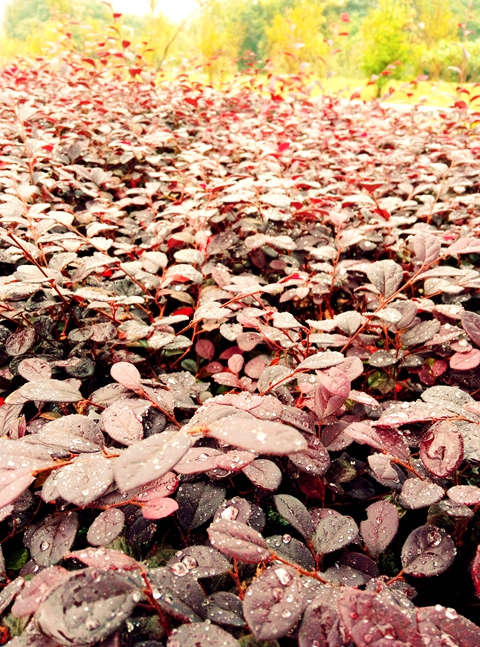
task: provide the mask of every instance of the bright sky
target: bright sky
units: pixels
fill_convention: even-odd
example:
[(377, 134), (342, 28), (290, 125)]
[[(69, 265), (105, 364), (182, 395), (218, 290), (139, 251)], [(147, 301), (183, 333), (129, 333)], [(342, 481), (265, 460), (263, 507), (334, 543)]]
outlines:
[[(194, 10), (196, 6), (195, 0), (159, 0), (157, 10), (167, 16), (173, 21), (177, 22), (188, 16)], [(133, 13), (138, 15), (142, 15), (149, 12), (149, 4), (148, 0), (113, 0), (113, 5), (115, 10), (121, 13)], [(3, 18), (3, 13), (6, 6), (10, 0), (0, 0), (0, 19)]]

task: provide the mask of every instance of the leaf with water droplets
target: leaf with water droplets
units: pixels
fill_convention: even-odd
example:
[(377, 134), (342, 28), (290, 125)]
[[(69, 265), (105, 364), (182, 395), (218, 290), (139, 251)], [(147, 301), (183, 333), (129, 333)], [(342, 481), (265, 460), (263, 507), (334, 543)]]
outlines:
[(401, 556), (402, 565), (405, 574), (417, 577), (431, 577), (442, 573), (450, 567), (454, 560), (456, 552), (454, 543), (449, 535), (443, 529), (430, 525), (425, 525), (417, 528), (411, 532), (403, 546)]
[(51, 638), (59, 645), (90, 645), (106, 638), (125, 622), (141, 598), (141, 594), (131, 581), (122, 575), (109, 570), (103, 571), (93, 568), (87, 568), (73, 573), (51, 593), (47, 599), (41, 603), (35, 615), (35, 620), (42, 632)]
[(423, 438), (420, 444), (420, 457), (423, 463), (428, 470), (437, 477), (444, 478), (448, 477), (456, 471), (462, 462), (464, 454), (464, 446), (463, 437), (456, 427), (449, 421), (441, 421), (434, 424)]
[(458, 485), (450, 488), (447, 492), (449, 498), (456, 503), (466, 505), (476, 505), (480, 504), (480, 487), (475, 486), (471, 485)]
[(423, 344), (434, 336), (440, 329), (440, 323), (436, 319), (430, 320), (422, 321), (410, 328), (402, 335), (401, 340), (403, 345), (408, 347), (410, 346)]
[(18, 617), (22, 617), (34, 614), (40, 604), (49, 594), (54, 587), (68, 577), (69, 574), (67, 570), (58, 566), (51, 566), (34, 576), (32, 580), (28, 581), (17, 597), (12, 608), (12, 614)]
[(100, 513), (89, 528), (87, 534), (87, 541), (94, 546), (105, 546), (111, 543), (119, 536), (123, 529), (125, 522), (125, 514), (118, 508), (110, 508)]
[(192, 438), (187, 433), (167, 431), (149, 437), (132, 445), (117, 458), (114, 463), (115, 478), (120, 491), (125, 492), (154, 481), (168, 472), (176, 465), (193, 444)]
[(178, 510), (178, 504), (174, 499), (166, 497), (157, 497), (159, 498), (152, 499), (141, 507), (143, 517), (147, 519), (157, 520), (169, 516)]
[(280, 469), (274, 462), (267, 459), (256, 459), (248, 465), (242, 470), (249, 480), (256, 486), (269, 491), (277, 491), (282, 479), (282, 474)]
[(423, 265), (427, 265), (436, 260), (439, 256), (441, 248), (441, 243), (439, 238), (431, 233), (422, 232), (413, 236), (410, 241), (409, 244), (410, 249), (414, 252), (414, 260), (417, 261)]
[(317, 552), (322, 555), (333, 552), (351, 543), (358, 535), (359, 530), (357, 525), (353, 519), (349, 516), (339, 515), (327, 516), (321, 519), (317, 526), (315, 538), (315, 544)]
[(106, 548), (93, 548), (89, 547), (82, 550), (74, 551), (68, 554), (67, 557), (76, 559), (89, 566), (99, 568), (119, 570), (134, 570), (140, 568), (139, 563), (133, 558), (118, 550), (114, 550)]
[(368, 266), (365, 271), (369, 280), (385, 298), (389, 298), (394, 294), (401, 284), (403, 280), (403, 271), (401, 266), (392, 260), (383, 260), (381, 261), (377, 261)]
[(21, 361), (18, 367), (18, 373), (28, 381), (35, 381), (39, 379), (50, 379), (52, 374), (50, 366), (46, 360), (39, 358), (29, 358)]
[(446, 253), (450, 255), (455, 254), (480, 254), (480, 242), (477, 238), (469, 237), (461, 237), (454, 243), (447, 248)]
[(24, 544), (30, 551), (32, 559), (40, 566), (50, 566), (55, 564), (65, 557), (68, 553), (75, 539), (78, 527), (78, 515), (74, 511), (46, 516), (44, 520), (35, 526), (29, 527), (29, 533), (24, 535)]
[(275, 506), (282, 517), (304, 537), (308, 541), (310, 541), (313, 533), (313, 524), (309, 512), (302, 502), (295, 497), (285, 494), (281, 494), (274, 497)]
[(480, 628), (470, 620), (459, 614), (453, 608), (446, 608), (441, 605), (417, 608), (416, 613), (418, 628), (422, 636), (424, 645), (430, 647), (445, 647), (449, 646), (470, 647), (478, 647), (480, 644)]
[(37, 435), (38, 438), (47, 445), (53, 445), (64, 448), (73, 453), (82, 453), (99, 452), (104, 443), (104, 437), (95, 421), (86, 416), (76, 414), (72, 414), (59, 418), (48, 423), (41, 428)]
[(176, 565), (177, 570), (181, 570), (180, 563), (194, 578), (201, 578), (212, 577), (226, 573), (230, 570), (230, 562), (217, 550), (209, 546), (193, 545), (181, 551), (177, 552), (175, 556), (168, 562), (167, 566), (172, 567), (172, 565)]
[(113, 364), (110, 370), (111, 377), (117, 382), (129, 390), (136, 391), (142, 388), (140, 374), (137, 368), (132, 364), (128, 362), (118, 362)]
[(399, 501), (404, 508), (411, 509), (418, 509), (431, 506), (442, 499), (444, 495), (444, 489), (434, 483), (416, 478), (409, 478), (404, 482), (400, 496)]
[(221, 628), (208, 622), (202, 623), (196, 622), (193, 624), (185, 624), (173, 631), (167, 642), (167, 647), (197, 647), (200, 645), (203, 647), (240, 647), (240, 643), (232, 636)]
[(212, 483), (202, 481), (194, 483), (185, 483), (181, 485), (177, 493), (177, 502), (179, 506), (178, 514), (178, 518), (181, 524), (187, 531), (198, 527), (213, 517), (217, 509), (221, 504), (225, 498), (225, 489)]
[(335, 593), (331, 589), (332, 587), (326, 587), (327, 595), (322, 594), (314, 598), (305, 610), (299, 630), (298, 639), (299, 647), (342, 647), (345, 643), (342, 635), (342, 631)]
[(221, 624), (236, 627), (245, 627), (245, 622), (243, 615), (243, 611), (242, 602), (238, 596), (230, 592), (224, 591), (221, 591), (211, 594), (207, 599), (207, 619), (217, 624)]
[(385, 500), (374, 503), (367, 507), (367, 519), (360, 523), (360, 531), (363, 539), (372, 557), (377, 558), (389, 545), (397, 533), (399, 524), (399, 516), (397, 508), (391, 503)]
[(106, 458), (101, 454), (83, 454), (76, 459), (69, 465), (67, 465), (60, 470), (56, 479), (56, 487), (61, 497), (67, 501), (78, 506), (85, 506), (91, 503), (104, 494), (113, 482), (114, 478), (112, 462)]
[(35, 480), (31, 473), (31, 470), (27, 468), (21, 468), (17, 469), (0, 469), (0, 509), (14, 502)]
[(350, 588), (338, 603), (338, 609), (344, 626), (349, 637), (353, 639), (356, 647), (370, 647), (374, 645), (380, 647), (385, 647), (390, 644), (395, 647), (406, 645), (410, 647), (425, 647), (414, 621), (401, 607), (385, 594), (369, 591), (362, 591)]
[(216, 422), (209, 423), (206, 435), (238, 447), (252, 450), (260, 454), (285, 455), (306, 449), (307, 443), (302, 434), (292, 427), (276, 422), (260, 420), (243, 420), (240, 428), (237, 420), (233, 418), (227, 418)]
[(350, 381), (345, 373), (337, 368), (333, 367), (318, 373), (318, 385), (314, 393), (314, 398), (315, 412), (319, 418), (321, 420), (334, 414), (342, 407), (350, 392)]
[(306, 370), (317, 370), (329, 368), (337, 365), (345, 361), (345, 357), (342, 353), (334, 351), (326, 351), (317, 353), (308, 357), (304, 360), (296, 367), (295, 371)]
[(81, 401), (83, 397), (77, 388), (68, 382), (54, 379), (40, 379), (33, 382), (29, 382), (25, 384), (18, 389), (18, 393), (27, 400), (33, 400), (43, 402), (51, 402), (72, 403)]
[(282, 535), (274, 535), (266, 539), (267, 544), (272, 551), (279, 557), (293, 564), (297, 564), (307, 571), (311, 571), (315, 570), (315, 562), (311, 552), (301, 541), (286, 533)]
[(480, 315), (475, 312), (465, 310), (461, 316), (461, 321), (464, 329), (470, 338), (476, 345), (480, 347)]
[(130, 446), (143, 438), (143, 434), (142, 415), (146, 413), (150, 407), (150, 402), (139, 399), (127, 399), (120, 398), (108, 407), (102, 413), (102, 422), (105, 430), (110, 437), (122, 444)]
[(166, 567), (148, 569), (148, 577), (153, 589), (155, 599), (166, 613), (183, 622), (197, 623), (204, 619), (206, 614), (205, 605), (205, 594), (202, 588), (183, 563), (178, 562)]
[(343, 332), (351, 336), (356, 332), (358, 328), (362, 325), (364, 318), (358, 311), (350, 310), (336, 315), (334, 319), (338, 327)]
[(252, 630), (257, 640), (274, 640), (284, 637), (298, 622), (305, 607), (306, 597), (302, 582), (295, 569), (287, 566), (280, 565), (270, 567), (254, 580), (247, 590), (243, 604), (245, 619)]
[(35, 340), (35, 331), (33, 327), (26, 327), (10, 335), (5, 344), (5, 351), (8, 355), (16, 357), (26, 353), (32, 346)]
[(289, 455), (290, 459), (295, 466), (303, 472), (317, 476), (324, 476), (330, 465), (330, 457), (324, 445), (316, 438), (309, 439), (307, 448), (304, 452), (299, 452)]
[(245, 524), (240, 522), (226, 519), (220, 519), (209, 526), (208, 533), (211, 544), (221, 552), (231, 557), (237, 558), (241, 561), (254, 564), (269, 560), (271, 553), (264, 539), (261, 534)]

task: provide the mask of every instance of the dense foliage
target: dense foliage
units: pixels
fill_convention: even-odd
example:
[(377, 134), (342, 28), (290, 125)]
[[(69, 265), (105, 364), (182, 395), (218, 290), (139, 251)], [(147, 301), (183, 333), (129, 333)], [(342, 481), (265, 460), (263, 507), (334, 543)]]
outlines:
[(183, 76), (160, 84), (146, 67), (123, 66), (121, 52), (106, 44), (98, 55), (104, 66), (75, 54), (4, 69), (0, 77), (0, 389), (0, 522), (3, 637), (12, 647), (70, 645), (229, 646), (374, 647), (476, 647), (480, 640), (476, 596), (480, 596), (480, 402), (479, 151), (478, 116), (458, 107), (445, 113), (387, 111), (380, 106), (311, 100), (299, 77), (258, 81), (254, 75), (238, 78), (221, 92)]

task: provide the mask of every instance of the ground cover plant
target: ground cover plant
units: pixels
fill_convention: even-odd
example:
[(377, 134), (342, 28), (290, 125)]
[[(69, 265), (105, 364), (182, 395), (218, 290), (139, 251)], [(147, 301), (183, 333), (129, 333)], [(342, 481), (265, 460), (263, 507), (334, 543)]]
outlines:
[(104, 42), (91, 60), (71, 52), (8, 67), (0, 74), (0, 367), (0, 509), (2, 637), (11, 647), (70, 645), (335, 647), (473, 647), (479, 644), (480, 508), (480, 304), (479, 115), (460, 106), (446, 113), (404, 112), (324, 98), (311, 100), (301, 77), (274, 77), (258, 84), (252, 71), (219, 91), (181, 75), (165, 84), (128, 51), (129, 43)]

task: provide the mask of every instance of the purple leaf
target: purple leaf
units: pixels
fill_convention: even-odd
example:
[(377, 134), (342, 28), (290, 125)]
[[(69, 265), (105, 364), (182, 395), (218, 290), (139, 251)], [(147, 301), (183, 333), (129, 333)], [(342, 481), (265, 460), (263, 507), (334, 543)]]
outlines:
[(74, 511), (46, 516), (44, 520), (35, 526), (29, 527), (29, 533), (24, 535), (24, 544), (30, 551), (32, 559), (40, 566), (50, 566), (55, 564), (65, 557), (68, 553), (75, 539), (78, 527), (78, 516)]
[(32, 475), (30, 470), (25, 468), (15, 469), (4, 469), (3, 467), (0, 471), (0, 508), (3, 508), (13, 502), (32, 484), (35, 479)]
[(461, 320), (462, 324), (465, 331), (476, 346), (480, 347), (480, 315), (476, 313), (471, 311), (466, 310), (462, 312)]
[(172, 469), (186, 453), (193, 443), (191, 436), (181, 432), (167, 431), (147, 438), (132, 445), (117, 458), (114, 463), (115, 478), (120, 491), (125, 492), (156, 480)]
[(217, 422), (213, 422), (208, 425), (207, 435), (216, 439), (244, 449), (249, 449), (261, 454), (280, 455), (285, 455), (306, 449), (307, 443), (302, 434), (292, 427), (276, 422), (253, 420), (244, 420), (240, 428), (237, 419), (227, 418)]
[(119, 536), (123, 529), (125, 522), (125, 517), (123, 512), (118, 508), (111, 508), (101, 512), (89, 528), (87, 534), (87, 541), (94, 546), (105, 546), (111, 543)]
[(316, 551), (321, 555), (333, 552), (351, 543), (358, 535), (359, 530), (357, 525), (351, 517), (342, 515), (336, 516), (326, 516), (317, 524), (315, 541)]
[(28, 581), (17, 597), (12, 608), (13, 615), (20, 617), (31, 615), (35, 613), (39, 605), (47, 596), (54, 587), (69, 576), (68, 570), (58, 566), (52, 566), (37, 574), (32, 580)]
[(17, 368), (20, 375), (29, 381), (35, 381), (41, 379), (51, 379), (51, 369), (49, 363), (45, 360), (38, 358), (29, 358), (21, 361)]
[(283, 637), (298, 623), (306, 603), (306, 597), (301, 579), (293, 568), (286, 566), (272, 566), (257, 577), (247, 590), (243, 604), (245, 619), (252, 630), (257, 640), (275, 640)]
[(430, 506), (439, 501), (444, 497), (444, 489), (434, 483), (416, 478), (409, 478), (404, 482), (400, 496), (399, 501), (404, 508), (411, 509), (418, 509)]
[(49, 422), (41, 428), (37, 435), (44, 443), (62, 447), (74, 453), (82, 453), (99, 452), (104, 443), (104, 437), (94, 420), (84, 416), (73, 414)]
[(272, 461), (265, 459), (256, 459), (242, 470), (249, 480), (256, 486), (269, 491), (276, 491), (280, 485), (282, 478), (282, 473), (278, 466)]
[(41, 603), (35, 615), (35, 619), (42, 632), (61, 645), (89, 645), (104, 639), (124, 623), (142, 596), (129, 579), (117, 573), (88, 568), (73, 573), (51, 593), (45, 601)]
[(329, 600), (324, 600), (325, 596), (321, 595), (313, 599), (306, 609), (299, 629), (298, 640), (299, 647), (311, 647), (315, 645), (319, 647), (341, 647), (345, 644), (343, 639), (339, 613), (337, 607), (335, 597)]
[(27, 400), (33, 400), (43, 402), (51, 402), (72, 403), (81, 401), (83, 398), (79, 390), (68, 382), (54, 379), (40, 379), (33, 382), (29, 382), (20, 387), (18, 393)]
[(318, 373), (318, 385), (314, 393), (315, 411), (320, 420), (321, 420), (336, 413), (342, 407), (350, 392), (350, 381), (345, 373), (337, 368), (334, 367)]
[(75, 459), (73, 463), (60, 469), (56, 479), (56, 487), (61, 497), (67, 501), (78, 506), (85, 506), (91, 503), (104, 494), (113, 482), (114, 478), (112, 462), (106, 458), (101, 454), (84, 454)]
[(220, 454), (217, 458), (216, 463), (216, 468), (222, 469), (228, 471), (240, 471), (252, 463), (256, 457), (254, 453), (247, 451), (232, 450), (224, 454)]
[(187, 530), (191, 530), (200, 526), (214, 516), (215, 512), (225, 498), (225, 489), (208, 482), (202, 481), (194, 483), (183, 483), (178, 490), (177, 495), (177, 501), (179, 508), (177, 516), (182, 526)]
[(33, 327), (25, 327), (9, 336), (5, 343), (5, 351), (8, 355), (16, 357), (26, 353), (32, 346), (35, 340), (35, 331)]
[(442, 478), (446, 478), (455, 472), (459, 467), (463, 459), (464, 453), (464, 444), (462, 435), (454, 425), (448, 421), (441, 421), (434, 424), (429, 430), (420, 443), (420, 458), (427, 469), (436, 476)]
[(133, 497), (136, 502), (147, 502), (156, 498), (169, 496), (175, 492), (178, 487), (178, 477), (172, 472), (167, 472), (165, 475), (139, 488), (132, 493)]
[(232, 636), (221, 628), (209, 623), (200, 623), (196, 622), (193, 624), (186, 624), (173, 631), (167, 642), (167, 647), (198, 647), (200, 644), (203, 647), (240, 647), (240, 643)]
[(110, 370), (111, 377), (117, 382), (126, 388), (133, 391), (141, 390), (142, 387), (140, 374), (137, 368), (132, 364), (128, 362), (118, 362), (113, 364)]
[(230, 592), (220, 591), (209, 596), (207, 600), (207, 619), (217, 624), (221, 624), (234, 627), (245, 627), (245, 622), (243, 615), (243, 611), (242, 602), (239, 597)]
[(450, 358), (449, 362), (450, 368), (454, 370), (465, 371), (472, 370), (480, 365), (480, 349), (473, 349), (467, 352), (457, 352)]
[(221, 552), (231, 557), (237, 558), (241, 561), (254, 564), (269, 560), (271, 553), (262, 535), (250, 527), (243, 523), (231, 520), (221, 519), (212, 524), (208, 529), (208, 533), (211, 544)]
[(330, 465), (330, 457), (324, 445), (316, 438), (309, 439), (307, 450), (289, 455), (289, 458), (295, 466), (303, 472), (317, 476), (324, 476)]
[(457, 613), (454, 609), (442, 607), (440, 604), (435, 606), (418, 608), (416, 611), (418, 629), (422, 636), (424, 645), (430, 647), (444, 647), (448, 645), (464, 647), (477, 647), (480, 643), (480, 628), (471, 621)]
[(480, 487), (475, 486), (471, 485), (459, 485), (450, 488), (447, 492), (448, 497), (453, 501), (458, 504), (469, 505), (476, 505), (480, 504)]
[(221, 575), (230, 570), (230, 563), (220, 552), (208, 546), (194, 545), (178, 552), (166, 565), (178, 573), (183, 569), (185, 573), (189, 573), (195, 578), (213, 577), (217, 575)]
[(464, 237), (459, 239), (447, 248), (446, 253), (450, 255), (457, 254), (480, 254), (480, 241), (476, 238)]
[(366, 510), (368, 518), (360, 523), (360, 531), (363, 539), (372, 557), (377, 558), (389, 545), (397, 533), (399, 524), (399, 515), (396, 507), (391, 503), (385, 500), (372, 503)]
[(402, 335), (401, 340), (403, 345), (408, 347), (410, 346), (423, 344), (437, 334), (440, 329), (440, 324), (436, 319), (423, 321), (410, 328)]
[(442, 573), (450, 567), (454, 560), (456, 552), (455, 546), (449, 535), (441, 528), (429, 525), (425, 525), (417, 528), (411, 532), (403, 546), (401, 556), (402, 564), (405, 574), (417, 577), (431, 577)]
[(270, 549), (278, 556), (293, 564), (297, 564), (307, 571), (311, 571), (315, 570), (315, 562), (311, 552), (302, 542), (288, 534), (276, 535), (267, 538), (266, 541)]
[(311, 540), (313, 532), (313, 525), (307, 508), (297, 498), (290, 495), (283, 494), (274, 496), (274, 500), (277, 510), (282, 517), (304, 537), (307, 541)]
[(400, 265), (391, 260), (384, 260), (375, 262), (368, 266), (365, 271), (369, 280), (385, 298), (389, 298), (394, 294), (401, 284), (403, 280), (403, 271)]
[(295, 371), (312, 370), (317, 370), (329, 368), (345, 362), (345, 358), (342, 353), (335, 351), (326, 351), (314, 354), (308, 357), (304, 360), (296, 367)]
[(177, 562), (168, 567), (148, 569), (148, 578), (151, 583), (155, 598), (164, 611), (178, 620), (185, 622), (197, 623), (204, 619), (206, 614), (205, 603), (205, 595), (203, 589), (194, 578), (183, 563)]
[(195, 346), (195, 351), (200, 357), (208, 360), (208, 361), (212, 360), (215, 353), (215, 349), (214, 344), (210, 341), (206, 339), (198, 340)]
[(410, 458), (410, 452), (403, 436), (398, 433), (395, 429), (384, 430), (380, 428), (375, 428), (363, 422), (356, 422), (351, 424), (343, 431), (346, 435), (351, 437), (359, 443), (368, 445), (383, 452), (390, 454), (392, 456), (408, 462)]
[(144, 518), (154, 520), (164, 518), (172, 514), (177, 511), (179, 507), (177, 502), (173, 498), (159, 497), (154, 499), (149, 500), (146, 504), (142, 505), (142, 514)]
[(441, 242), (435, 235), (428, 233), (422, 233), (415, 234), (411, 239), (409, 245), (410, 249), (414, 252), (414, 260), (419, 262), (423, 265), (429, 264), (436, 260), (439, 257), (441, 249)]
[(406, 644), (410, 647), (424, 647), (421, 637), (412, 618), (387, 596), (369, 591), (350, 589), (338, 603), (339, 612), (348, 636), (352, 639), (357, 647), (385, 647), (390, 644), (394, 647), (402, 647)]
[(205, 447), (193, 447), (188, 450), (179, 462), (175, 466), (173, 470), (179, 474), (186, 475), (201, 473), (204, 473), (217, 467), (217, 457), (221, 456), (222, 452), (218, 449)]
[(141, 399), (125, 399), (121, 398), (112, 404), (102, 412), (102, 422), (105, 430), (110, 437), (120, 443), (128, 446), (140, 441), (143, 437), (142, 415), (146, 413), (151, 406), (149, 402)]
[(69, 553), (67, 557), (76, 559), (91, 567), (106, 569), (121, 570), (133, 570), (141, 568), (139, 563), (133, 558), (118, 550), (114, 550), (106, 548), (89, 548)]

